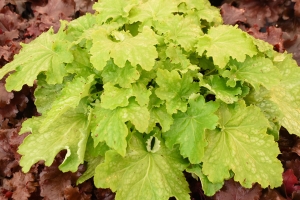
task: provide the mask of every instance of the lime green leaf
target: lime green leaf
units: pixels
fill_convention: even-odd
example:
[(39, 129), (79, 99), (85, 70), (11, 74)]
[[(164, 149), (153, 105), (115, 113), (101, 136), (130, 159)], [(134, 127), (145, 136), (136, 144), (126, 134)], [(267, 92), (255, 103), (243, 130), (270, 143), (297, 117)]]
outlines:
[(76, 183), (76, 184), (80, 184), (93, 177), (94, 177), (95, 173), (95, 170), (98, 165), (104, 162), (104, 157), (100, 156), (96, 157), (90, 158), (86, 160), (87, 164), (87, 168), (85, 172), (79, 177)]
[(147, 106), (149, 102), (150, 94), (151, 96), (151, 91), (146, 88), (146, 85), (142, 84), (144, 83), (138, 82), (140, 83), (136, 83), (132, 84), (132, 95), (136, 97), (136, 101), (140, 104), (139, 105), (143, 106)]
[(141, 106), (133, 100), (130, 99), (130, 104), (126, 108), (122, 109), (122, 117), (126, 119), (126, 120), (130, 120), (131, 122), (139, 132), (146, 132), (149, 122), (150, 118), (150, 114), (146, 106)]
[(93, 138), (90, 136), (88, 139), (86, 146), (86, 150), (84, 159), (87, 164), (87, 168), (85, 172), (81, 175), (77, 181), (77, 184), (83, 183), (85, 181), (93, 177), (95, 173), (95, 169), (99, 164), (104, 162), (104, 157), (107, 150), (108, 152), (109, 148), (105, 143), (100, 143), (95, 147), (94, 147), (93, 143)]
[(185, 55), (183, 51), (179, 46), (170, 44), (167, 48), (166, 50), (166, 54), (170, 59), (171, 63), (178, 64), (180, 64), (182, 68), (183, 69), (187, 69), (191, 64), (188, 58), (187, 59), (187, 55)]
[(89, 59), (90, 55), (88, 53), (87, 49), (82, 48), (78, 46), (74, 47), (70, 50), (72, 53), (74, 57), (74, 59), (72, 63), (68, 63), (66, 66), (66, 70), (67, 72), (72, 74), (76, 74), (83, 77), (87, 77), (91, 75), (91, 74), (95, 74), (94, 68), (92, 66)]
[(68, 29), (66, 31), (68, 36), (72, 36), (72, 40), (74, 41), (78, 39), (85, 31), (94, 26), (95, 26), (96, 22), (96, 17), (90, 13), (86, 13), (85, 15), (80, 17), (75, 20), (71, 21), (68, 25)]
[(44, 113), (43, 113), (45, 118), (40, 126), (41, 128), (38, 130), (43, 132), (47, 130), (50, 125), (56, 121), (59, 120), (60, 116), (64, 114), (65, 112), (71, 108), (76, 108), (79, 104), (80, 100), (89, 95), (89, 90), (94, 81), (94, 75), (92, 75), (87, 78), (86, 79), (81, 77), (74, 78), (71, 82), (66, 83), (65, 86), (52, 104), (51, 109)]
[(114, 151), (107, 151), (105, 162), (97, 167), (94, 179), (95, 185), (102, 188), (110, 188), (115, 192), (116, 190), (116, 200), (130, 200), (134, 199), (153, 200), (151, 199), (167, 200), (173, 196), (180, 200), (186, 200), (190, 199), (188, 185), (182, 172), (187, 165), (187, 162), (182, 158), (177, 150), (170, 150), (165, 147), (162, 142), (159, 150), (154, 153), (148, 152), (146, 148), (146, 143), (143, 138), (139, 137), (140, 135), (134, 134), (129, 141), (129, 149), (128, 154), (124, 157), (121, 156)]
[(178, 11), (177, 4), (178, 6), (179, 2), (174, 0), (173, 1), (163, 0), (158, 1), (156, 0), (148, 0), (147, 2), (141, 3), (130, 12), (130, 21), (131, 23), (136, 22), (142, 22), (142, 24), (148, 26), (152, 26), (157, 22), (163, 21), (167, 18), (173, 15), (173, 13)]
[(94, 158), (100, 156), (104, 157), (106, 152), (107, 150), (108, 152), (109, 148), (106, 144), (107, 143), (103, 142), (98, 143), (95, 147), (94, 143), (94, 139), (90, 136), (88, 139), (87, 144), (85, 155), (85, 159), (89, 159), (90, 161), (90, 158)]
[(129, 97), (133, 96), (132, 95), (132, 89), (122, 88), (115, 87), (112, 83), (109, 82), (103, 86), (104, 90), (104, 91), (101, 96), (101, 107), (112, 110), (118, 107), (124, 107), (128, 105), (129, 103)]
[[(30, 118), (23, 123), (21, 133), (25, 132), (29, 130), (33, 133), (26, 137), (23, 142), (19, 147), (18, 153), (22, 155), (20, 162), (24, 172), (28, 172), (33, 164), (34, 164), (40, 160), (44, 160), (46, 166), (50, 166), (52, 163), (56, 155), (62, 150), (66, 149), (67, 153), (63, 163), (59, 167), (60, 170), (64, 172), (70, 171), (74, 172), (78, 170), (78, 166), (84, 162), (84, 155), (89, 132), (88, 125), (89, 121), (87, 115), (74, 109), (69, 109), (57, 120), (49, 125), (48, 128), (43, 131), (39, 131), (39, 127), (45, 116)], [(48, 142), (42, 142), (46, 140)]]
[[(94, 67), (100, 71), (106, 66), (106, 62), (111, 58), (113, 58), (115, 64), (119, 67), (123, 68), (128, 60), (133, 66), (140, 65), (144, 69), (148, 71), (152, 69), (155, 63), (155, 59), (159, 56), (154, 45), (158, 43), (155, 35), (153, 31), (148, 27), (144, 27), (143, 31), (133, 38), (130, 33), (122, 31), (121, 32), (115, 31), (112, 33), (106, 33), (108, 32), (104, 28), (100, 28), (94, 31), (92, 37), (93, 41), (93, 45), (90, 50), (91, 55), (91, 62), (94, 66)], [(108, 36), (112, 34), (111, 37), (114, 37), (116, 41), (111, 40)]]
[(213, 130), (216, 126), (218, 121), (218, 117), (213, 113), (218, 109), (219, 105), (215, 102), (211, 102), (205, 103), (205, 99), (201, 96), (195, 100), (190, 100), (188, 105), (190, 105), (185, 113), (179, 112), (173, 116), (174, 122), (169, 131), (163, 134), (166, 141), (166, 146), (169, 148), (173, 148), (173, 145), (180, 144), (180, 152), (183, 157), (188, 157), (191, 163), (200, 163), (204, 155), (204, 149), (207, 144), (205, 137), (205, 130), (209, 129)]
[(231, 58), (235, 58), (238, 62), (242, 62), (246, 59), (246, 55), (249, 55), (251, 57), (257, 53), (256, 47), (253, 43), (251, 39), (246, 35), (246, 33), (236, 27), (225, 25), (221, 25), (219, 26), (210, 28), (207, 35), (201, 37), (198, 41), (197, 46), (196, 44), (197, 51), (200, 56), (206, 51), (206, 55), (212, 57), (215, 64), (219, 66), (220, 68), (224, 68)]
[(177, 71), (173, 71), (169, 72), (170, 71), (158, 69), (156, 82), (159, 86), (159, 87), (155, 92), (158, 97), (163, 100), (166, 100), (166, 107), (169, 114), (172, 114), (177, 112), (177, 110), (182, 110), (180, 111), (185, 112), (187, 108), (187, 100), (191, 94), (195, 93), (197, 92), (199, 88), (196, 83), (193, 83), (193, 78), (189, 73), (183, 74), (182, 78)]
[(50, 85), (46, 83), (46, 77), (43, 75), (39, 75), (38, 80), (38, 85), (34, 93), (35, 100), (34, 104), (35, 104), (39, 113), (43, 113), (51, 108), (53, 102), (56, 100), (64, 86), (64, 84), (60, 84)]
[(137, 3), (137, 1), (135, 0), (115, 0), (113, 3), (109, 0), (103, 0), (99, 2), (98, 2), (93, 5), (93, 9), (97, 11), (98, 12), (97, 19), (100, 22), (97, 22), (101, 24), (105, 22), (109, 19), (113, 19), (113, 21), (119, 21), (120, 23), (124, 22), (122, 23), (126, 22), (126, 18), (128, 17), (130, 11)]
[(235, 87), (230, 87), (226, 85), (227, 80), (217, 75), (213, 75), (215, 76), (209, 76), (206, 80), (200, 81), (200, 85), (207, 88), (208, 89), (216, 95), (216, 98), (222, 100), (222, 101), (227, 103), (230, 104), (235, 102), (238, 101), (239, 97), (240, 96), (237, 96), (242, 94), (242, 92), (241, 88), (237, 86)]
[(108, 83), (104, 85), (104, 91), (102, 95), (101, 96), (102, 107), (106, 109), (114, 109), (118, 107), (124, 107), (128, 105), (130, 97), (134, 96), (136, 97), (136, 101), (142, 106), (144, 106), (148, 105), (149, 99), (150, 94), (151, 96), (151, 91), (147, 90), (146, 86), (142, 84), (133, 84), (131, 88), (120, 88), (113, 86), (109, 81)]
[[(198, 20), (199, 21), (204, 19), (205, 20), (209, 22), (216, 22), (216, 24), (218, 24), (222, 22), (222, 18), (220, 14), (220, 10), (217, 8), (213, 6), (211, 6), (209, 1), (205, 0), (184, 0), (185, 3), (186, 1), (187, 9), (189, 9), (189, 15), (197, 16)], [(192, 11), (194, 12), (192, 15)]]
[(172, 115), (167, 112), (165, 105), (163, 105), (159, 107), (152, 107), (150, 110), (150, 117), (149, 126), (146, 132), (148, 133), (151, 132), (156, 125), (158, 122), (162, 128), (162, 131), (165, 132), (169, 130), (171, 125), (173, 124), (173, 119)]
[(191, 51), (194, 47), (194, 46), (197, 42), (201, 34), (202, 35), (203, 34), (201, 29), (199, 25), (194, 23), (192, 20), (179, 15), (176, 15), (172, 17), (167, 19), (166, 18), (164, 22), (157, 24), (156, 28), (159, 32), (159, 33), (164, 35), (165, 41), (167, 43), (173, 43), (177, 45), (180, 45), (183, 49), (187, 51)]
[(229, 64), (231, 68), (231, 70), (226, 70), (222, 75), (231, 79), (235, 81), (238, 80), (247, 82), (251, 84), (255, 89), (259, 89), (260, 85), (262, 85), (268, 89), (272, 89), (271, 88), (279, 83), (281, 76), (278, 69), (273, 64), (271, 60), (263, 57), (254, 56), (253, 58), (247, 57), (245, 61), (241, 63), (235, 62), (233, 61)]
[(292, 58), (292, 55), (284, 54), (284, 60), (280, 62), (275, 62), (276, 66), (279, 68), (282, 79), (279, 84), (275, 86), (271, 90), (271, 100), (277, 104), (279, 109), (283, 113), (283, 117), (280, 121), (282, 125), (289, 131), (289, 133), (300, 135), (299, 129), (300, 127), (300, 86), (299, 75), (300, 77), (300, 69), (297, 64)]
[(150, 115), (148, 109), (144, 107), (139, 106), (134, 100), (130, 99), (128, 106), (123, 108), (119, 107), (112, 110), (101, 108), (101, 104), (97, 104), (93, 111), (93, 114), (91, 124), (92, 135), (94, 140), (95, 147), (99, 142), (105, 141), (109, 147), (116, 150), (120, 154), (123, 156), (125, 155), (127, 145), (126, 138), (128, 134), (128, 129), (124, 122), (131, 121), (133, 125), (135, 125), (136, 129), (141, 132), (145, 132), (148, 126)]
[(126, 62), (125, 67), (121, 68), (114, 64), (112, 60), (111, 60), (107, 62), (107, 64), (103, 70), (101, 75), (103, 78), (103, 82), (104, 84), (109, 82), (113, 84), (114, 85), (118, 84), (121, 87), (126, 88), (130, 88), (132, 83), (136, 82), (136, 80), (138, 80), (140, 75), (137, 69), (134, 67), (128, 62)]
[(8, 91), (14, 90), (19, 91), (25, 83), (30, 86), (33, 86), (34, 81), (37, 77), (40, 72), (46, 71), (47, 79), (47, 83), (52, 84), (61, 83), (65, 74), (64, 63), (70, 63), (73, 59), (73, 55), (68, 51), (70, 44), (65, 38), (65, 33), (60, 30), (55, 36), (51, 28), (49, 31), (42, 34), (37, 38), (29, 44), (22, 44), (22, 48), (19, 54), (15, 55), (14, 61), (7, 64), (0, 70), (0, 79), (9, 72), (17, 70), (6, 79), (6, 87)]
[(125, 155), (127, 146), (126, 137), (128, 134), (128, 130), (126, 125), (125, 124), (121, 114), (121, 109), (119, 108), (112, 110), (110, 110), (102, 108), (97, 104), (93, 111), (92, 119), (90, 127), (92, 132), (92, 136), (94, 140), (94, 146), (95, 146), (100, 142), (101, 142), (105, 141), (107, 145), (113, 149), (115, 149), (119, 154), (124, 155)]
[(203, 168), (199, 165), (193, 165), (186, 169), (187, 172), (195, 174), (200, 180), (202, 185), (202, 189), (203, 189), (205, 195), (210, 196), (214, 195), (215, 193), (223, 187), (224, 181), (219, 183), (213, 183), (208, 180), (207, 176), (203, 174), (202, 169)]
[(207, 131), (207, 139), (208, 143), (203, 160), (203, 172), (212, 183), (219, 183), (230, 177), (230, 169), (235, 174), (234, 179), (239, 182), (245, 187), (250, 188), (253, 183), (257, 182), (263, 187), (271, 186), (272, 188), (280, 186), (282, 183), (282, 177), (281, 175), (283, 171), (281, 164), (277, 157), (280, 152), (273, 136), (266, 134), (267, 128), (269, 126), (268, 121), (258, 107), (254, 106), (246, 107), (243, 101), (229, 106), (223, 105), (219, 108), (220, 128), (213, 131)]
[(171, 59), (169, 58), (165, 59), (167, 60), (161, 60), (156, 62), (155, 67), (155, 68), (160, 69), (171, 71), (177, 71), (182, 72), (187, 70), (187, 65), (183, 65), (179, 63), (177, 64), (173, 63)]
[(255, 105), (260, 108), (263, 113), (265, 116), (269, 121), (270, 126), (268, 129), (268, 133), (274, 136), (275, 140), (279, 140), (279, 131), (281, 127), (280, 123), (279, 123), (282, 119), (283, 115), (279, 108), (277, 104), (271, 100), (271, 92), (263, 87), (262, 87), (258, 90), (251, 90), (250, 92), (245, 98), (246, 103)]

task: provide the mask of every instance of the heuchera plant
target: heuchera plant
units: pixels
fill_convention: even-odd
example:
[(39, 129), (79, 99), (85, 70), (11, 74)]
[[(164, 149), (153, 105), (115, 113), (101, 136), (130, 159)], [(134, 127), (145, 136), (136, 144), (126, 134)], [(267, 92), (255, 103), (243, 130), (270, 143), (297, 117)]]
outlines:
[(167, 199), (173, 196), (179, 199), (189, 199), (189, 188), (182, 171), (189, 172), (200, 178), (205, 194), (212, 195), (221, 188), (225, 180), (232, 177), (247, 189), (257, 182), (263, 187), (276, 187), (282, 184), (282, 166), (277, 157), (279, 150), (276, 142), (280, 127), (284, 127), (291, 133), (299, 135), (300, 119), (300, 70), (290, 54), (281, 54), (274, 51), (272, 46), (243, 32), (236, 27), (223, 25), (218, 9), (211, 6), (207, 0), (117, 0), (113, 3), (109, 0), (103, 0), (94, 4), (95, 14), (88, 14), (69, 23), (62, 21), (60, 30), (56, 33), (51, 29), (37, 38), (29, 44), (22, 44), (22, 50), (14, 59), (0, 70), (0, 78), (11, 72), (6, 81), (7, 91), (20, 90), (24, 84), (32, 86), (36, 79), (38, 86), (35, 92), (37, 110), (43, 115), (29, 119), (24, 122), (20, 134), (31, 131), (17, 151), (22, 155), (20, 162), (24, 172), (28, 172), (33, 164), (43, 159), (48, 167), (60, 151), (66, 149), (67, 153), (64, 161), (59, 167), (63, 172), (76, 171), (80, 164), (87, 162), (87, 170), (78, 181), (80, 183), (94, 176), (95, 186), (110, 189), (117, 192), (116, 199)]

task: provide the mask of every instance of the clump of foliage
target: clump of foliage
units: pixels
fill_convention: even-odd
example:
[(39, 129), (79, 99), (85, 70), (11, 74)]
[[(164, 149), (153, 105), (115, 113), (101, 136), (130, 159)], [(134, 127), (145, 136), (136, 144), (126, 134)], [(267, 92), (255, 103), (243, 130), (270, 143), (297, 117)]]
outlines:
[(22, 44), (22, 49), (12, 62), (0, 69), (0, 78), (4, 77), (8, 72), (12, 72), (6, 80), (6, 87), (8, 91), (21, 89), (24, 84), (32, 86), (36, 79), (38, 86), (35, 92), (35, 103), (42, 116), (29, 118), (23, 124), (20, 133), (31, 132), (20, 146), (18, 151), (22, 156), (20, 163), (26, 173), (34, 163), (43, 160), (48, 167), (60, 151), (66, 149), (67, 153), (63, 162), (59, 167), (62, 172), (70, 171), (75, 172), (81, 163), (87, 162), (87, 170), (78, 181), (80, 183), (94, 176), (95, 186), (103, 188), (110, 188), (117, 192), (116, 199), (167, 199), (173, 196), (179, 199), (189, 199), (189, 188), (182, 171), (187, 171), (200, 178), (205, 194), (212, 195), (222, 187), (224, 181), (232, 177), (243, 186), (249, 188), (255, 183), (259, 183), (262, 187), (276, 187), (282, 184), (282, 166), (277, 157), (279, 150), (276, 142), (280, 127), (283, 126), (291, 133), (297, 134), (300, 126), (299, 95), (299, 84), (300, 70), (290, 54), (281, 54), (274, 51), (272, 46), (247, 34), (236, 27), (223, 25), (218, 9), (211, 6), (208, 1), (180, 0), (173, 1), (159, 0), (117, 0), (113, 4), (108, 0), (103, 0), (94, 4), (95, 14), (87, 14), (69, 23), (62, 20), (60, 30), (56, 33), (51, 29), (28, 44)]

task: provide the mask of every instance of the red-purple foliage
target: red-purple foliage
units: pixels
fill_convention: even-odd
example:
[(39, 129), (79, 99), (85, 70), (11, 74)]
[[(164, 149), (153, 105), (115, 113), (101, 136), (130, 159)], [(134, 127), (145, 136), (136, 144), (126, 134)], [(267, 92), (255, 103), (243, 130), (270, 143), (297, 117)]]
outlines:
[(214, 197), (214, 200), (259, 200), (261, 195), (262, 189), (259, 184), (256, 184), (250, 189), (243, 188), (239, 183), (235, 182), (231, 179), (226, 181), (222, 189), (218, 192), (216, 194)]

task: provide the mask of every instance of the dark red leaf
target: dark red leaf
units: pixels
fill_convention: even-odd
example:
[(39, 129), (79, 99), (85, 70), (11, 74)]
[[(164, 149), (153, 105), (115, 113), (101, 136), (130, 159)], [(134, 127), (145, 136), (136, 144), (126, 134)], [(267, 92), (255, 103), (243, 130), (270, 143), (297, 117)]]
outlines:
[(41, 14), (51, 17), (52, 21), (52, 22), (56, 22), (60, 20), (61, 19), (67, 20), (71, 20), (71, 18), (75, 13), (75, 4), (73, 0), (48, 0), (48, 3), (44, 6), (37, 6), (33, 5), (32, 8), (35, 11)]
[(14, 173), (14, 174), (13, 178), (9, 180), (5, 179), (3, 185), (4, 188), (12, 192), (12, 198), (17, 200), (27, 200), (29, 196), (30, 198), (30, 193), (33, 193), (36, 189), (36, 184), (34, 181), (34, 175), (31, 173), (27, 173), (25, 174), (19, 171), (19, 172)]
[(215, 200), (259, 200), (262, 190), (262, 189), (259, 184), (255, 184), (251, 189), (247, 189), (243, 187), (232, 179), (225, 181), (225, 183), (222, 189), (218, 192), (216, 194), (214, 197)]
[[(299, 66), (300, 64), (300, 36), (299, 32), (298, 34), (289, 33), (285, 33), (283, 36), (285, 40), (284, 42), (284, 46), (289, 53), (293, 53), (293, 57), (297, 62)], [(300, 30), (300, 28), (297, 29)]]
[(58, 167), (63, 161), (65, 156), (66, 151), (61, 151), (56, 157), (53, 163), (50, 167), (45, 167), (41, 173), (40, 174), (40, 181), (39, 181), (41, 192), (41, 196), (44, 197), (44, 200), (51, 199), (60, 200), (64, 200), (64, 196), (65, 194), (64, 189), (76, 184), (76, 182), (79, 177), (85, 170), (84, 166), (80, 166), (78, 171), (75, 173), (68, 172), (64, 173), (59, 170)]
[(300, 1), (298, 0), (294, 1), (296, 2), (294, 6), (294, 10), (295, 12), (294, 13), (296, 17), (300, 17)]
[(67, 186), (69, 187), (65, 188), (64, 193), (65, 200), (90, 200), (92, 195), (90, 194), (82, 193), (80, 192), (78, 187), (73, 188), (72, 186)]
[(295, 185), (298, 184), (299, 184), (297, 177), (295, 175), (293, 170), (291, 169), (289, 169), (283, 173), (283, 183), (285, 190), (286, 194), (289, 196), (291, 196), (294, 191), (300, 190), (300, 185)]
[(247, 23), (251, 26), (257, 25), (259, 27), (264, 27), (268, 23), (272, 23), (277, 21), (284, 10), (284, 6), (285, 0), (275, 0), (277, 1), (269, 0), (226, 0), (228, 1), (223, 1), (231, 4), (234, 3), (237, 5), (237, 8), (245, 10), (244, 15), (247, 19)]
[(283, 197), (280, 193), (273, 189), (269, 189), (268, 187), (267, 192), (263, 193), (263, 194), (260, 199), (261, 200), (287, 200), (287, 199)]
[(12, 92), (7, 92), (5, 88), (5, 83), (0, 81), (0, 108), (2, 108), (10, 103), (11, 99), (13, 99), (14, 95)]
[(224, 23), (227, 24), (234, 25), (240, 22), (245, 22), (247, 21), (245, 16), (244, 15), (245, 10), (244, 9), (240, 9), (233, 6), (227, 3), (224, 3), (221, 7), (221, 12), (223, 19)]
[(98, 188), (100, 189), (95, 190), (95, 192), (94, 192), (97, 199), (100, 200), (114, 200), (115, 198), (115, 193), (114, 193), (109, 189), (104, 189)]

